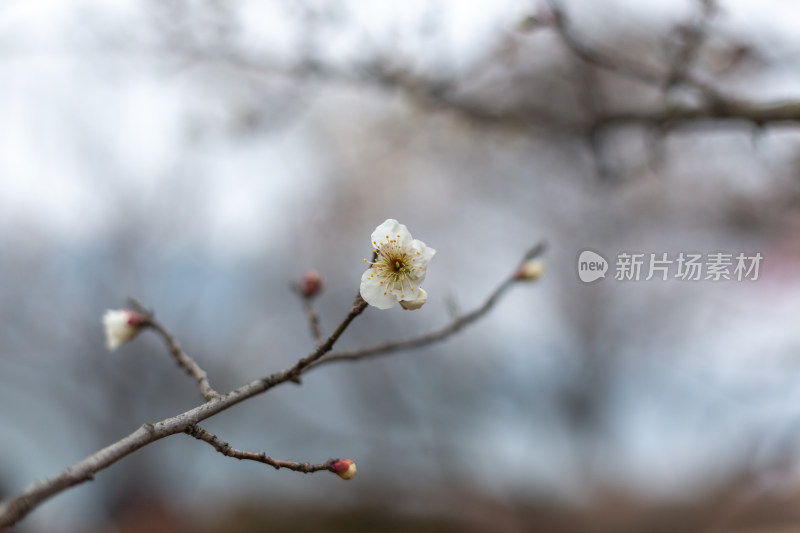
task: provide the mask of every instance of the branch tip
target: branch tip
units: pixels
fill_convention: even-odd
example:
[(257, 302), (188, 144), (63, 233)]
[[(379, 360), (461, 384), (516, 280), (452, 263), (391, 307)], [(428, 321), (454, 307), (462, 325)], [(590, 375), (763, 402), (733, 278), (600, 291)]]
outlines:
[(533, 247), (527, 251), (523, 258), (523, 262), (531, 260), (543, 255), (547, 248), (547, 241), (541, 241)]
[(312, 464), (305, 462), (286, 461), (273, 458), (269, 456), (264, 452), (253, 452), (241, 450), (231, 447), (228, 443), (221, 440), (220, 438), (197, 425), (190, 425), (184, 432), (197, 439), (207, 443), (212, 446), (215, 450), (223, 455), (240, 460), (249, 460), (265, 464), (278, 470), (282, 468), (303, 473), (310, 473), (325, 470), (330, 470), (330, 460), (320, 464)]

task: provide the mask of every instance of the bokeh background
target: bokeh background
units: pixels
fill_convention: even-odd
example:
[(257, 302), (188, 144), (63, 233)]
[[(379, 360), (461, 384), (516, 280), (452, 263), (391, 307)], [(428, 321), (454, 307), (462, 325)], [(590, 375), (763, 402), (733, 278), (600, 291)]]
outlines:
[[(558, 5), (530, 1), (293, 1), (5, 0), (0, 6), (0, 495), (13, 495), (35, 479), (46, 478), (147, 423), (184, 411), (200, 402), (196, 387), (174, 364), (156, 337), (146, 333), (114, 354), (105, 351), (100, 316), (134, 295), (154, 311), (210, 376), (216, 389), (225, 391), (289, 365), (313, 348), (303, 310), (289, 286), (311, 267), (325, 275), (326, 289), (316, 302), (327, 332), (345, 315), (356, 293), (372, 230), (386, 218), (397, 218), (438, 252), (427, 273), (428, 304), (418, 312), (366, 310), (341, 340), (341, 348), (355, 348), (429, 331), (480, 305), (531, 245), (547, 240), (546, 274), (538, 283), (515, 287), (486, 318), (444, 343), (356, 364), (330, 365), (228, 411), (203, 424), (233, 446), (291, 460), (320, 462), (330, 457), (352, 457), (360, 472), (350, 483), (324, 473), (308, 476), (230, 460), (187, 436), (157, 442), (45, 504), (14, 529), (21, 532), (152, 531), (791, 531), (800, 527), (798, 449), (800, 426), (799, 240), (800, 132), (795, 121), (716, 120), (603, 122), (604, 117), (714, 106), (697, 80), (751, 106), (800, 100), (800, 15), (790, 1), (566, 1)], [(575, 260), (588, 247), (613, 260), (619, 252), (760, 252), (764, 258), (757, 281), (578, 281)], [(565, 37), (565, 28), (589, 50), (673, 81), (653, 84), (586, 60)]]

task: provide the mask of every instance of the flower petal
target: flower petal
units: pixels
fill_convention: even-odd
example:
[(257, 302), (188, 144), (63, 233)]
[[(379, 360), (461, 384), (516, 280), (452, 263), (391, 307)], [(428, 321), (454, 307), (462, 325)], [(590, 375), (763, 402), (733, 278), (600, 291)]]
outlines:
[(381, 309), (388, 309), (395, 306), (398, 302), (400, 294), (396, 292), (388, 293), (388, 288), (385, 284), (381, 284), (377, 276), (370, 276), (374, 273), (370, 267), (362, 276), (360, 288), (360, 293), (362, 297), (368, 304)]
[(399, 247), (407, 247), (412, 240), (412, 236), (405, 225), (401, 224), (395, 219), (387, 219), (375, 229), (371, 237), (371, 242), (373, 249), (390, 240), (396, 240)]
[(420, 253), (419, 261), (418, 259), (417, 264), (419, 266), (426, 267), (427, 265), (436, 253), (436, 250), (426, 245), (424, 242), (414, 238), (410, 245), (415, 251)]
[(417, 267), (409, 277), (409, 281), (413, 282), (413, 287), (418, 289), (419, 285), (426, 279), (427, 266), (430, 261), (437, 251), (430, 247), (426, 246), (424, 242), (415, 239), (411, 243), (410, 247), (415, 256), (414, 266)]

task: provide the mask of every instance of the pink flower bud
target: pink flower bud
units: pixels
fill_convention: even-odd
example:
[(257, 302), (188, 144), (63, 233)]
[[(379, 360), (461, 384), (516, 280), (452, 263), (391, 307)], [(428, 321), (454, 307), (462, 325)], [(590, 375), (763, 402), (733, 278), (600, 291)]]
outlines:
[(104, 326), (107, 346), (109, 350), (114, 350), (134, 338), (139, 331), (150, 323), (150, 319), (147, 315), (126, 309), (121, 310), (107, 310), (103, 316), (102, 321)]
[(357, 471), (355, 463), (349, 459), (345, 459), (343, 460), (337, 460), (330, 464), (329, 469), (343, 479), (348, 480), (352, 479), (356, 474)]
[(314, 270), (310, 270), (304, 274), (301, 280), (300, 287), (302, 295), (306, 298), (311, 298), (317, 295), (323, 289), (323, 278), (320, 273)]

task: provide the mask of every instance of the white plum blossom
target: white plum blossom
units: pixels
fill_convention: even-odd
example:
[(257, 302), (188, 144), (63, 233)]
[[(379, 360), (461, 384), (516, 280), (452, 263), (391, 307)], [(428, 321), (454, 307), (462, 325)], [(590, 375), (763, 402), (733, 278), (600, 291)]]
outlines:
[(372, 265), (361, 277), (360, 294), (367, 303), (380, 309), (388, 309), (400, 302), (405, 302), (404, 308), (417, 309), (425, 303), (428, 295), (419, 287), (425, 278), (427, 266), (436, 252), (422, 241), (413, 239), (406, 226), (393, 219), (386, 219), (372, 234), (371, 241), (374, 257), (373, 261), (365, 260)]
[(144, 314), (129, 310), (125, 309), (121, 310), (107, 310), (103, 316), (102, 321), (104, 326), (107, 348), (112, 351), (118, 348), (123, 344), (129, 341), (149, 322), (149, 318)]

